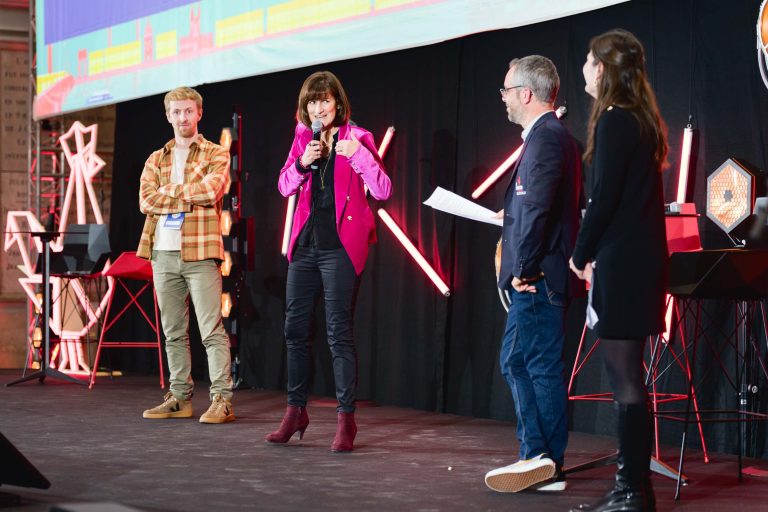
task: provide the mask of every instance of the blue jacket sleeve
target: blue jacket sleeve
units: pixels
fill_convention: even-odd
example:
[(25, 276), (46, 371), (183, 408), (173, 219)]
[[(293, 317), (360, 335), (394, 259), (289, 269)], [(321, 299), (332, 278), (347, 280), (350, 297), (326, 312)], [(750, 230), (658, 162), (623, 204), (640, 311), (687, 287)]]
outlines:
[(538, 130), (536, 144), (530, 144), (526, 151), (526, 159), (534, 164), (528, 172), (528, 182), (521, 202), (520, 223), (521, 228), (519, 252), (519, 262), (513, 276), (520, 278), (534, 278), (540, 275), (540, 264), (544, 251), (547, 219), (562, 180), (565, 155), (557, 135), (549, 130)]

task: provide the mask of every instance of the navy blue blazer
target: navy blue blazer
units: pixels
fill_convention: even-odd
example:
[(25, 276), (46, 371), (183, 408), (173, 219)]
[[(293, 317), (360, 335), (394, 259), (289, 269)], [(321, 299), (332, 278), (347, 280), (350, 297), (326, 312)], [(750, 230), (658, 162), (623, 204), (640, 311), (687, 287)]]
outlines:
[(521, 155), (516, 162), (504, 199), (504, 210), (501, 263), (499, 275), (499, 288), (507, 290), (511, 289), (511, 278), (534, 278), (542, 274), (550, 290), (570, 296), (575, 296), (582, 287), (576, 277), (569, 270), (568, 261), (573, 251), (579, 227), (579, 200), (581, 193), (581, 157), (576, 141), (552, 111), (540, 117), (533, 125), (524, 143)]

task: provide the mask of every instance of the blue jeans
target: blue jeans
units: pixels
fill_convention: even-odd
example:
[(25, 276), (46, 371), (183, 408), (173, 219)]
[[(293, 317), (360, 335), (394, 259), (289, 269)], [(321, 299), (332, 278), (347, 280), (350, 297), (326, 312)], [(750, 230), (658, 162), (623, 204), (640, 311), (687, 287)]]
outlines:
[(540, 279), (536, 284), (537, 293), (520, 293), (513, 290), (500, 355), (501, 372), (508, 384), (513, 396), (517, 421), (516, 433), (520, 444), (519, 459), (530, 459), (543, 453), (559, 465), (563, 464), (568, 433), (567, 414), (567, 398), (564, 380), (563, 352), (565, 323), (566, 299), (562, 294), (549, 290), (544, 279)]

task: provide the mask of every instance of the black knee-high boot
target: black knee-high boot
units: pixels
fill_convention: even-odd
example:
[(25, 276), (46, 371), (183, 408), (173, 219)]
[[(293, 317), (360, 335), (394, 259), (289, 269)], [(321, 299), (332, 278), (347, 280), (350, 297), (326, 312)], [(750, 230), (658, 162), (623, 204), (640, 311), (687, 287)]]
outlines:
[(651, 418), (647, 403), (627, 404), (615, 403), (618, 414), (618, 445), (617, 468), (614, 487), (605, 495), (601, 501), (593, 505), (581, 505), (571, 511), (612, 512), (656, 512), (655, 499), (650, 479), (650, 462), (652, 438)]

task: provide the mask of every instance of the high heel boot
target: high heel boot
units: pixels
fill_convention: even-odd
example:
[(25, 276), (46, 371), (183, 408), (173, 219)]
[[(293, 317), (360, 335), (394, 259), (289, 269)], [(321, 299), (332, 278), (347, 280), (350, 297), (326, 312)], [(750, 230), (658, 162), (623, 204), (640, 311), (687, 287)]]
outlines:
[(354, 416), (354, 412), (339, 412), (337, 416), (337, 428), (334, 440), (331, 449), (334, 452), (347, 452), (353, 450), (353, 445), (357, 430)]
[(279, 428), (275, 431), (264, 437), (266, 441), (272, 443), (287, 443), (295, 432), (299, 431), (299, 439), (301, 440), (309, 423), (308, 415), (305, 407), (301, 407), (288, 405)]
[(655, 499), (650, 478), (650, 461), (652, 438), (651, 417), (646, 403), (630, 404), (623, 404), (615, 402), (618, 413), (618, 443), (617, 470), (614, 487), (598, 503), (591, 505), (582, 504), (570, 511), (611, 512), (656, 512)]

